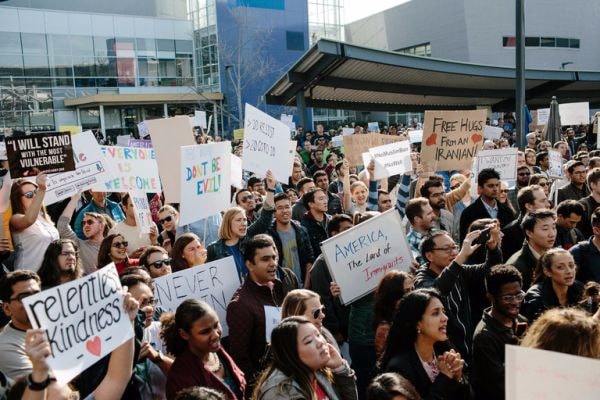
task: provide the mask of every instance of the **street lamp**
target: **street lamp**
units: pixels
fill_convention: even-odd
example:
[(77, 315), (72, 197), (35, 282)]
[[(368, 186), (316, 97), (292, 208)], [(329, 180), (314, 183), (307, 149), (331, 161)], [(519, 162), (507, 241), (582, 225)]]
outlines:
[(566, 61), (568, 62), (562, 62), (561, 65), (560, 69), (563, 70), (565, 70), (565, 66), (572, 64), (574, 64), (574, 62), (570, 61)]

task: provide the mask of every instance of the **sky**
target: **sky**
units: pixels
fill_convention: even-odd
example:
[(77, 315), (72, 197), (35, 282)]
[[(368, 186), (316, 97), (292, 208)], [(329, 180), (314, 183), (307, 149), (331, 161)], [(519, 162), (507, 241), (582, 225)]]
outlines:
[(344, 0), (344, 7), (343, 11), (345, 15), (345, 24), (358, 20), (392, 7), (410, 0)]

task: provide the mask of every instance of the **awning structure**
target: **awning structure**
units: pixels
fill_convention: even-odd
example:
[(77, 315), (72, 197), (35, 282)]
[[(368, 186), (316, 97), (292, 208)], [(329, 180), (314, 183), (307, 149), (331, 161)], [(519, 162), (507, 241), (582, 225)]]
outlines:
[[(322, 39), (306, 52), (296, 64), (267, 91), (266, 98), (269, 104), (304, 107), (312, 107), (372, 111), (420, 111), (436, 109), (474, 109), (480, 107), (491, 107), (492, 111), (515, 111), (515, 69), (427, 58), (362, 47), (340, 42)], [(547, 108), (553, 95), (558, 97), (560, 103), (589, 101), (591, 109), (600, 107), (600, 72), (553, 70), (526, 70), (526, 103), (530, 109)]]
[(71, 107), (80, 107), (84, 108), (102, 105), (108, 106), (115, 105), (136, 105), (151, 104), (174, 103), (214, 102), (223, 100), (223, 93), (154, 93), (152, 94), (99, 94), (69, 98), (65, 99), (65, 105)]

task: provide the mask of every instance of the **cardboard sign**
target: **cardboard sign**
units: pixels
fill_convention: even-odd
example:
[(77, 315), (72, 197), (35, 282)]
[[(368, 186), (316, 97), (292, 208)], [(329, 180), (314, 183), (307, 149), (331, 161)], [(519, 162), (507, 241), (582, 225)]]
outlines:
[(207, 128), (206, 112), (197, 110), (194, 113), (194, 126), (198, 126), (204, 129), (208, 129)]
[(109, 192), (140, 191), (146, 193), (157, 193), (162, 191), (154, 149), (114, 146), (100, 146), (106, 160), (114, 166), (116, 175), (115, 179), (93, 187), (94, 190)]
[(404, 172), (411, 169), (412, 165), (410, 155), (411, 146), (409, 141), (404, 140), (381, 146), (368, 149), (371, 156), (375, 161), (374, 178), (378, 180), (390, 176), (398, 174), (404, 174)]
[(218, 213), (229, 206), (230, 202), (231, 168), (231, 145), (229, 141), (181, 147), (181, 169), (180, 173), (181, 185), (181, 200), (179, 225), (183, 226)]
[(47, 361), (59, 383), (66, 384), (84, 370), (111, 352), (120, 345), (133, 337), (134, 330), (127, 314), (124, 310), (122, 289), (116, 267), (112, 263), (98, 271), (74, 281), (59, 285), (23, 299), (23, 304), (33, 328), (46, 329), (52, 352)]
[(295, 147), (293, 152), (290, 147), (290, 130), (286, 125), (256, 108), (246, 103), (245, 112), (244, 131), (243, 168), (248, 171), (253, 172), (260, 178), (264, 177), (267, 170), (271, 170), (278, 181), (283, 182), (287, 182), (292, 169)]
[(506, 384), (506, 400), (535, 399), (553, 400), (566, 399), (591, 399), (598, 398), (598, 376), (600, 376), (600, 361), (592, 358), (581, 357), (563, 353), (517, 346), (507, 345), (505, 358)]
[(333, 279), (341, 288), (341, 300), (343, 304), (348, 304), (373, 291), (386, 271), (394, 269), (399, 270), (409, 271), (413, 257), (404, 233), (400, 216), (397, 210), (393, 208), (321, 243), (321, 247), (329, 270)]
[(549, 167), (548, 174), (553, 178), (560, 178), (564, 177), (563, 162), (562, 156), (558, 150), (552, 150), (548, 149), (549, 163)]
[(72, 134), (70, 135), (75, 135), (81, 133), (82, 131), (82, 127), (78, 125), (59, 125), (58, 131), (61, 132), (68, 132)]
[(502, 180), (516, 180), (517, 168), (518, 148), (506, 148), (504, 149), (482, 150), (477, 154), (474, 173), (477, 177), (480, 171), (486, 168), (492, 168), (498, 172)]
[(145, 121), (143, 121), (137, 124), (137, 125), (140, 138), (145, 138), (150, 135), (150, 131)]
[(69, 132), (49, 132), (47, 133), (34, 134), (20, 137), (8, 137), (5, 139), (10, 175), (13, 179), (20, 177), (33, 176), (37, 175), (41, 172), (52, 173), (67, 171), (73, 171), (75, 166), (71, 136)]
[(425, 111), (423, 142), (421, 149), (421, 162), (433, 165), (435, 170), (444, 171), (467, 169), (471, 166), (474, 158), (483, 145), (484, 139), (484, 130), (487, 112), (486, 110), (475, 110), (471, 111)]
[(146, 124), (149, 128), (163, 186), (163, 191), (166, 203), (179, 203), (181, 192), (179, 174), (181, 162), (180, 160), (181, 154), (180, 147), (192, 145), (196, 144), (194, 139), (192, 126), (190, 120), (187, 116), (178, 116), (173, 118), (150, 120), (146, 121)]
[(137, 139), (130, 138), (128, 143), (128, 147), (147, 148), (153, 148), (151, 140)]
[(571, 103), (559, 104), (559, 110), (561, 121), (561, 126), (571, 125), (588, 124), (590, 121), (589, 102), (580, 102), (578, 103)]
[(223, 336), (227, 336), (228, 332), (226, 321), (226, 309), (231, 298), (240, 285), (239, 279), (234, 260), (232, 256), (187, 269), (154, 279), (155, 295), (159, 305), (165, 310), (174, 312), (179, 304), (187, 299), (201, 299), (211, 305), (219, 317), (223, 330)]
[(105, 158), (92, 132), (87, 131), (72, 137), (73, 151), (75, 155), (75, 161), (76, 169), (72, 171), (49, 175), (48, 177), (46, 193), (44, 197), (44, 204), (49, 205), (69, 197), (80, 191), (86, 190), (94, 186), (102, 185), (106, 182), (114, 180), (116, 176), (112, 165)]
[(384, 135), (375, 133), (368, 134), (360, 134), (349, 136), (344, 136), (343, 139), (345, 156), (348, 160), (351, 166), (363, 165), (362, 154), (369, 151), (370, 148), (381, 146), (387, 144), (404, 140), (406, 140), (399, 136)]
[(484, 129), (484, 135), (485, 139), (495, 140), (496, 139), (500, 139), (501, 136), (504, 131), (504, 129), (500, 127), (486, 125)]
[(234, 136), (234, 140), (239, 140), (243, 139), (244, 133), (244, 129), (242, 128), (240, 129), (235, 129), (233, 132)]
[(134, 215), (136, 223), (137, 228), (140, 234), (149, 234), (154, 223), (152, 219), (152, 215), (146, 193), (138, 191), (130, 191), (129, 194), (131, 198), (134, 209)]

